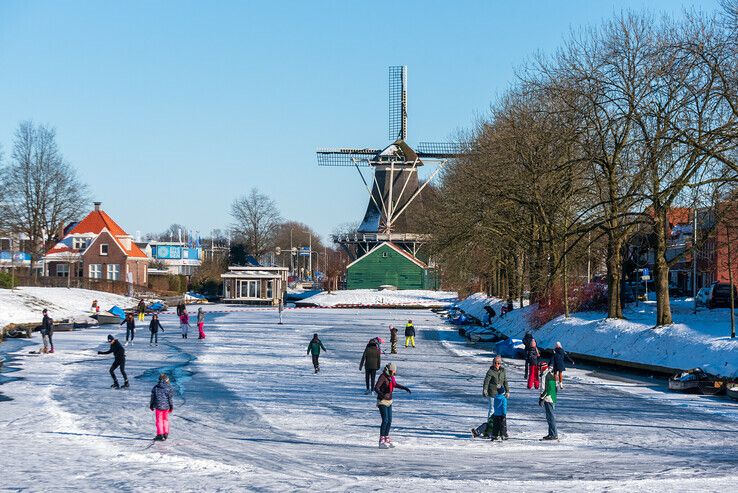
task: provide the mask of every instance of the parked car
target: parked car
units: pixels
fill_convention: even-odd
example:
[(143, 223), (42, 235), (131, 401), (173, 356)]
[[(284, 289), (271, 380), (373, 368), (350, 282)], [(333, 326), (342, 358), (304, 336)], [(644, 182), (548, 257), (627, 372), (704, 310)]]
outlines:
[[(710, 309), (717, 308), (730, 308), (730, 291), (731, 287), (729, 283), (716, 282), (700, 289), (697, 294), (696, 304), (699, 306), (704, 306)], [(738, 303), (738, 289), (733, 285), (734, 300)]]

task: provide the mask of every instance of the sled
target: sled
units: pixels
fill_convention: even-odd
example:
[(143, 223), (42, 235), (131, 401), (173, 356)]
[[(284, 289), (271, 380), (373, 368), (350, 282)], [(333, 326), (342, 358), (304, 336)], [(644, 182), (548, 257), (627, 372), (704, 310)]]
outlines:
[(738, 384), (733, 384), (729, 386), (728, 386), (726, 390), (727, 396), (735, 400), (738, 400)]
[(96, 319), (99, 325), (116, 324), (120, 324), (122, 319), (120, 317), (109, 312), (100, 312), (92, 316), (92, 318)]
[(698, 388), (700, 392), (704, 395), (717, 395), (722, 394), (725, 390), (725, 385), (724, 381), (718, 380), (709, 380), (705, 381), (700, 381), (698, 384)]
[(691, 370), (685, 371), (673, 376), (669, 379), (668, 386), (670, 390), (685, 392), (701, 393), (705, 395), (717, 395), (724, 391), (724, 381), (720, 380), (716, 377), (706, 373), (701, 368), (696, 368)]

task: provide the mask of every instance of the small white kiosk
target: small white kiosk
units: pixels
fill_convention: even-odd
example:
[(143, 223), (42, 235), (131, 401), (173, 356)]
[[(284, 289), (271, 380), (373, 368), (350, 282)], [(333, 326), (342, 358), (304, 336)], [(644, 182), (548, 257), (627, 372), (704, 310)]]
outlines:
[(227, 272), (221, 275), (223, 282), (223, 295), (222, 302), (227, 303), (278, 306), (283, 299), (287, 288), (288, 267), (258, 267), (250, 266), (244, 267), (230, 266)]

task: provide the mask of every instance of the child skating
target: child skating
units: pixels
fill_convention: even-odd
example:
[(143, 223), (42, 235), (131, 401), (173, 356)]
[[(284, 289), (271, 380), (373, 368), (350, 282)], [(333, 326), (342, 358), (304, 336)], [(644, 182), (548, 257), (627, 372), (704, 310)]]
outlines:
[(150, 345), (154, 344), (158, 346), (158, 330), (164, 331), (164, 329), (160, 322), (158, 318), (158, 314), (153, 314), (149, 325), (150, 333)]
[(554, 350), (553, 363), (553, 371), (555, 379), (557, 380), (559, 389), (563, 389), (563, 373), (566, 369), (566, 361), (568, 361), (574, 366), (574, 362), (569, 356), (563, 348), (560, 342), (556, 342), (556, 346)]
[(173, 390), (170, 384), (168, 374), (160, 374), (158, 383), (152, 388), (150, 400), (150, 410), (155, 412), (156, 436), (154, 440), (159, 441), (163, 441), (168, 439), (170, 429), (169, 424), (169, 416), (173, 409)]
[(389, 363), (384, 369), (375, 386), (375, 391), (377, 394), (377, 406), (379, 410), (381, 418), (379, 448), (385, 449), (388, 448), (395, 448), (389, 435), (392, 421), (392, 403), (393, 389), (398, 388), (404, 390), (409, 393), (411, 393), (410, 389), (397, 383), (395, 377), (397, 368), (395, 363)]
[(180, 316), (180, 326), (182, 337), (183, 339), (187, 339), (189, 324), (189, 316), (186, 310), (183, 310), (181, 315)]
[(312, 354), (312, 361), (314, 368), (314, 372), (317, 373), (320, 371), (319, 364), (319, 358), (321, 349), (326, 352), (327, 350), (322, 343), (318, 337), (318, 333), (315, 333), (312, 339), (309, 343), (307, 349), (307, 354)]
[(495, 441), (499, 438), (506, 441), (508, 438), (506, 421), (507, 407), (507, 399), (505, 395), (505, 390), (504, 386), (499, 386), (497, 390), (497, 394), (494, 398), (491, 435), (491, 440)]

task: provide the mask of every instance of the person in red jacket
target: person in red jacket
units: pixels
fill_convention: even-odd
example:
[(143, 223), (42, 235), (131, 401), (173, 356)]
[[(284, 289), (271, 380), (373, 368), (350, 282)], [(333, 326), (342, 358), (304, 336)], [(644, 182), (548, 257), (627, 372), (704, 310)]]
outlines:
[(386, 365), (374, 388), (377, 394), (377, 406), (380, 412), (382, 422), (380, 428), (379, 448), (393, 448), (394, 446), (389, 435), (392, 419), (392, 396), (394, 388), (398, 388), (406, 391), (410, 393), (410, 389), (397, 383), (395, 379), (396, 369), (394, 362)]

